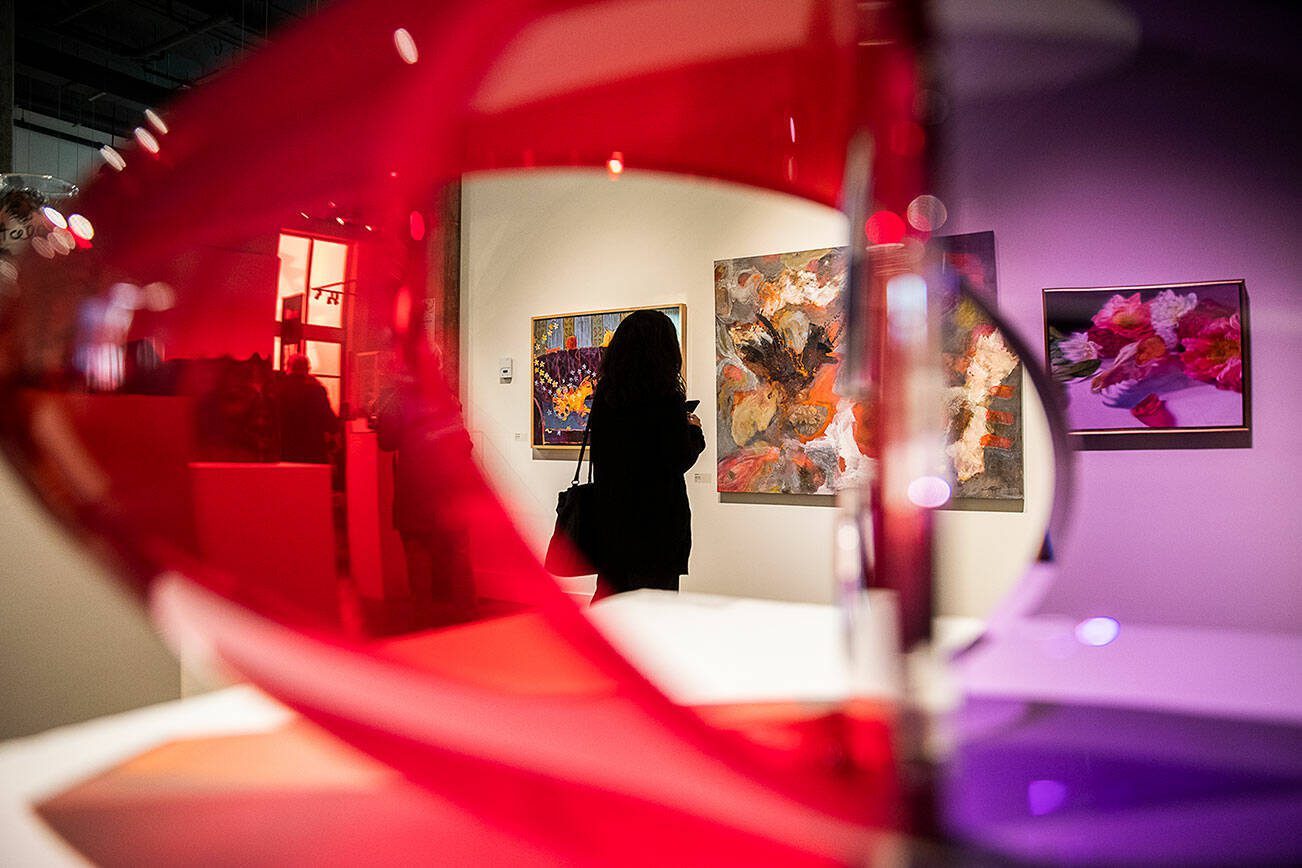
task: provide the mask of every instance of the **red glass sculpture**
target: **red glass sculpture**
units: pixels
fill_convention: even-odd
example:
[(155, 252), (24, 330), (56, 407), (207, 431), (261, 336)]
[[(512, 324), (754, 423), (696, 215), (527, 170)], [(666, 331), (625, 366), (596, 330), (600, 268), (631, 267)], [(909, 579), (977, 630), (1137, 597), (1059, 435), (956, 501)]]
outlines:
[[(439, 329), (450, 302), (447, 188), (472, 171), (564, 167), (670, 172), (767, 188), (846, 210), (856, 227), (889, 227), (890, 238), (855, 235), (850, 385), (875, 405), (871, 438), (884, 457), (920, 425), (910, 391), (920, 346), (890, 340), (891, 280), (917, 268), (894, 250), (865, 254), (862, 241), (900, 242), (908, 203), (927, 191), (920, 15), (911, 3), (824, 3), (811, 0), (429, 3), (410, 0), (359, 0), (334, 6), (179, 102), (153, 138), (104, 168), (77, 202), (79, 250), (57, 261), (26, 257), (0, 311), (4, 449), (49, 507), (134, 582), (173, 641), (220, 659), (292, 707), (507, 831), (579, 859), (632, 863), (731, 861), (757, 864), (871, 860), (879, 840), (870, 829), (909, 829), (915, 818), (897, 770), (894, 709), (865, 703), (778, 710), (757, 727), (673, 704), (599, 634), (536, 561), (474, 460), (454, 389), (456, 333)], [(489, 576), (509, 604), (487, 609), (472, 599), (420, 606), (386, 597), (382, 569), (364, 564), (362, 539), (375, 531), (386, 484), (374, 447), (347, 448), (347, 468), (287, 453), (290, 431), (275, 409), (291, 393), (295, 350), (328, 358), (344, 335), (352, 343), (318, 438), (397, 403), (420, 445), (393, 447), (410, 460), (404, 479), (432, 505), (424, 551), (442, 581)], [(930, 511), (887, 492), (906, 483), (888, 459), (871, 489), (852, 502), (848, 522), (858, 535), (850, 581), (898, 591), (906, 641), (930, 631)], [(304, 249), (301, 273), (286, 274), (285, 244)], [(370, 467), (369, 487), (338, 478)], [(380, 591), (358, 593), (367, 568)], [(349, 426), (348, 444), (371, 435)]]

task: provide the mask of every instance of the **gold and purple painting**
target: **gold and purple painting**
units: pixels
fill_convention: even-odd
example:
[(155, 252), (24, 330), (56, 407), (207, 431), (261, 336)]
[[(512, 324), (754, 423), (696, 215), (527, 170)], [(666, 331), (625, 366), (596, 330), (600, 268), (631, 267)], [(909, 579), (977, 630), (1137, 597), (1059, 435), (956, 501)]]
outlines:
[[(867, 405), (845, 399), (836, 392), (844, 324), (846, 248), (819, 249), (715, 262), (718, 490), (727, 493), (829, 494), (859, 483), (872, 471), (873, 453)], [(949, 427), (946, 451), (954, 480), (952, 507), (975, 509), (1020, 509), (1023, 496), (1021, 363), (990, 322), (955, 290), (960, 283), (993, 302), (996, 286), (993, 233), (936, 238), (940, 263), (950, 289), (945, 311), (944, 341)]]
[(636, 309), (651, 309), (664, 313), (674, 324), (681, 341), (684, 335), (685, 304), (642, 308), (630, 308), (533, 317), (531, 323), (532, 447), (537, 448), (576, 447), (581, 444), (591, 410), (593, 391), (605, 349), (622, 320)]
[(845, 248), (826, 248), (725, 260), (715, 262), (718, 488), (720, 492), (827, 494), (857, 482), (869, 469), (868, 433), (862, 407), (837, 395), (834, 387), (841, 361), (840, 348), (844, 323)]

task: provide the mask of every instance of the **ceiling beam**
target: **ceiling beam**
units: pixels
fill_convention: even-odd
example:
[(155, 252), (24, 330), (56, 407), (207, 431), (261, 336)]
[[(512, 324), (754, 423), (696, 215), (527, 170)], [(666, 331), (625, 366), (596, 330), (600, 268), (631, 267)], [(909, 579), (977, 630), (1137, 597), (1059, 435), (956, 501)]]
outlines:
[(16, 62), (19, 67), (57, 77), (84, 85), (96, 91), (103, 91), (140, 106), (159, 108), (173, 98), (175, 91), (100, 64), (28, 41), (18, 41), (15, 48)]
[(108, 3), (111, 0), (89, 0), (78, 7), (70, 11), (55, 22), (55, 26), (61, 26), (69, 23), (82, 15)]
[(202, 35), (224, 24), (233, 23), (231, 16), (220, 15), (212, 17), (205, 21), (190, 27), (174, 35), (137, 49), (129, 56), (137, 60), (156, 59), (171, 49)]
[[(130, 122), (122, 115), (97, 103), (72, 104), (68, 99), (54, 100), (44, 93), (27, 93), (16, 100), (16, 108), (59, 120), (101, 133), (107, 137), (131, 138), (136, 123)], [(138, 115), (130, 120), (138, 121)]]
[(98, 150), (108, 143), (108, 137), (102, 140), (93, 140), (89, 139), (19, 118), (14, 121), (14, 127), (31, 131)]

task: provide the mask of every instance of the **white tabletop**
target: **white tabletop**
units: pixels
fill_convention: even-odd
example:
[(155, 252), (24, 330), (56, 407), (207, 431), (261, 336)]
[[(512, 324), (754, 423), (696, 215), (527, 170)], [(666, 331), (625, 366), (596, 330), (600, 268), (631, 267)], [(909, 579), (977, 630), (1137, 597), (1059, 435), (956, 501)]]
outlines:
[[(838, 699), (848, 695), (889, 696), (897, 692), (897, 668), (892, 653), (894, 613), (888, 597), (874, 595), (857, 633), (863, 638), (857, 664), (848, 663), (845, 623), (833, 606), (641, 590), (602, 601), (589, 610), (595, 625), (674, 701), (689, 704)], [(987, 636), (958, 665), (966, 690), (979, 694), (1171, 710), (1295, 723), (1302, 718), (1302, 641), (1296, 636), (1243, 634), (1127, 623), (1106, 647), (1084, 646), (1073, 637), (1073, 624), (1064, 618), (1036, 617), (993, 623)], [(294, 714), (250, 686), (239, 686), (0, 743), (0, 866), (82, 865), (80, 858), (36, 819), (29, 806), (164, 742), (180, 738), (270, 731), (292, 719)], [(959, 618), (937, 620), (938, 654), (966, 646), (983, 631), (980, 620)], [(935, 677), (933, 705), (944, 705), (948, 697)]]
[(211, 693), (57, 728), (29, 737), (0, 742), (0, 865), (30, 868), (41, 866), (81, 866), (87, 863), (33, 815), (32, 806), (89, 777), (108, 770), (146, 750), (172, 740), (200, 736), (262, 732), (275, 729), (293, 718), (293, 713), (250, 686), (234, 686)]

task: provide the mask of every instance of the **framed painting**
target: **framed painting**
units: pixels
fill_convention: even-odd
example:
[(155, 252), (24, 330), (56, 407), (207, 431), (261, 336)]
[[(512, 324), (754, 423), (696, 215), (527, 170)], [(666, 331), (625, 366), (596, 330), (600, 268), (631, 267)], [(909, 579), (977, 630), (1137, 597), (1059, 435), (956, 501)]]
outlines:
[(532, 446), (539, 449), (579, 447), (591, 408), (592, 396), (605, 348), (622, 320), (635, 310), (647, 309), (661, 311), (673, 322), (679, 335), (685, 363), (686, 353), (685, 337), (686, 305), (678, 304), (531, 317), (531, 350)]
[[(715, 262), (718, 486), (721, 493), (830, 494), (856, 483), (871, 470), (872, 459), (867, 406), (842, 398), (836, 391), (844, 323), (846, 248), (823, 248), (726, 260)], [(1021, 510), (1023, 502), (1021, 363), (971, 303), (960, 303), (957, 288), (961, 281), (993, 301), (996, 285), (993, 232), (937, 238), (942, 267), (950, 278), (944, 335), (950, 381), (947, 397), (951, 417), (947, 451), (956, 481), (951, 507), (967, 509)]]
[(724, 493), (830, 494), (869, 473), (869, 444), (863, 409), (835, 393), (844, 323), (845, 247), (818, 249), (715, 261), (717, 388), (717, 488)]
[(1240, 448), (1251, 446), (1251, 427), (1248, 298), (1242, 279), (1178, 284), (1084, 288), (1050, 288), (1043, 290), (1046, 358), (1053, 378), (1063, 386), (1067, 409), (1068, 430), (1076, 446), (1083, 449)]
[(942, 272), (959, 280), (972, 292), (982, 297), (993, 304), (997, 299), (997, 267), (995, 251), (995, 237), (993, 231), (978, 232), (934, 237), (939, 253)]
[(943, 281), (943, 326), (941, 332), (945, 374), (946, 455), (951, 469), (953, 488), (949, 508), (986, 511), (1021, 511), (1024, 507), (1024, 458), (1022, 398), (1022, 363), (990, 320), (971, 301), (959, 295), (960, 286), (993, 306), (997, 300), (997, 272), (993, 231), (934, 237)]

